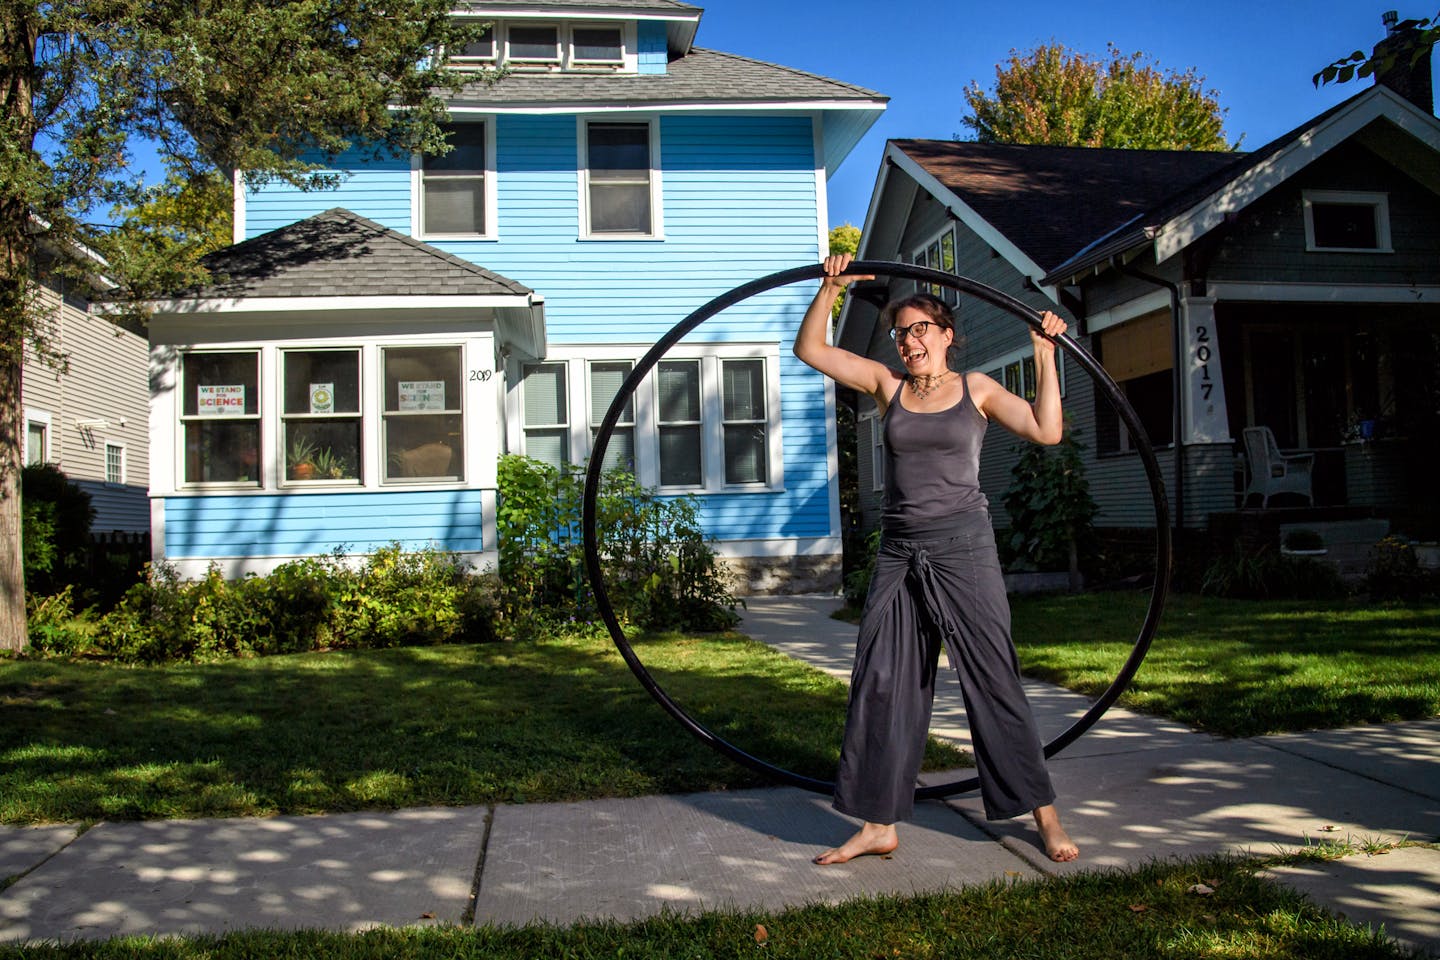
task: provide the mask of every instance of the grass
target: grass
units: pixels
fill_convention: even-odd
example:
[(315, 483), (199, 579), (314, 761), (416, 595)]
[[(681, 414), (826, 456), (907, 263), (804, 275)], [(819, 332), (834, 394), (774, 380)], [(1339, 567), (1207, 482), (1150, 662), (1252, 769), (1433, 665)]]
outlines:
[[(1355, 601), (1271, 601), (1223, 600), (1182, 594), (1169, 597), (1158, 634), (1135, 679), (1120, 701), (1121, 705), (1168, 717), (1223, 736), (1240, 736), (1428, 718), (1440, 715), (1440, 607), (1433, 604), (1361, 604)], [(1014, 634), (1024, 673), (1093, 695), (1106, 689), (1129, 654), (1149, 597), (1139, 592), (1035, 596), (1013, 600)]]
[[(0, 823), (295, 814), (414, 806), (555, 801), (734, 788), (762, 784), (760, 777), (718, 756), (672, 722), (636, 681), (607, 637), (597, 635), (535, 642), (303, 654), (210, 664), (145, 667), (53, 660), (0, 660)], [(838, 758), (846, 696), (844, 684), (738, 633), (698, 636), (667, 634), (635, 640), (636, 651), (671, 696), (710, 729), (745, 750), (804, 774), (829, 780)], [(967, 759), (956, 749), (933, 742), (926, 758), (931, 770), (963, 765)]]
[[(1212, 856), (1201, 860), (1160, 862), (1131, 871), (1083, 873), (1060, 879), (988, 884), (940, 894), (850, 900), (838, 905), (814, 905), (782, 912), (715, 912), (693, 917), (670, 915), (631, 924), (586, 922), (569, 927), (534, 925), (519, 929), (458, 927), (379, 929), (359, 934), (260, 931), (181, 939), (131, 938), (19, 949), (0, 946), (0, 960), (92, 957), (96, 960), (244, 960), (261, 957), (304, 957), (319, 960), (368, 960), (382, 958), (676, 958), (936, 958), (1000, 960), (1170, 960), (1181, 957), (1212, 957), (1321, 960), (1398, 960), (1412, 955), (1375, 933), (1347, 923), (1319, 909), (1294, 892), (1256, 876), (1264, 861)], [(1198, 882), (1214, 889), (1207, 897), (1190, 891)]]

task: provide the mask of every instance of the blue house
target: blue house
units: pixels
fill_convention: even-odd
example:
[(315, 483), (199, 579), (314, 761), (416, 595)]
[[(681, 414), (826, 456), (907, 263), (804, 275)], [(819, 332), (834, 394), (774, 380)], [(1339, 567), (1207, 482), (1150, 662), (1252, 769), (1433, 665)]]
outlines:
[[(465, 13), (491, 25), (485, 40), (451, 56), (458, 64), (509, 68), (498, 84), (473, 83), (449, 100), (452, 152), (443, 156), (341, 157), (338, 190), (306, 193), (282, 185), (236, 190), (236, 244), (212, 257), (213, 284), (160, 303), (151, 325), (151, 513), (156, 555), (193, 577), (214, 562), (232, 577), (341, 547), (360, 554), (393, 540), (458, 552), (482, 566), (496, 561), (496, 462), (503, 453), (518, 453), (556, 464), (586, 461), (597, 426), (636, 360), (680, 319), (736, 284), (818, 259), (827, 248), (826, 180), (884, 110), (884, 96), (834, 80), (693, 45), (703, 11), (672, 0), (570, 1), (560, 4), (475, 3)], [(793, 357), (789, 345), (814, 286), (796, 285), (742, 303), (697, 328), (649, 373), (608, 445), (607, 457), (662, 493), (695, 494), (717, 550), (741, 577), (740, 592), (805, 590), (838, 585), (841, 551), (833, 388)]]

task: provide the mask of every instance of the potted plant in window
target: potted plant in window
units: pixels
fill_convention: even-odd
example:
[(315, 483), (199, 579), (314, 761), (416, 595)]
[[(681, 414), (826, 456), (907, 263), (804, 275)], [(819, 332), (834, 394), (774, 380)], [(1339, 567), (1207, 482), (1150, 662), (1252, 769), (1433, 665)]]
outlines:
[(334, 454), (332, 448), (326, 447), (316, 450), (312, 458), (312, 462), (315, 476), (321, 479), (341, 479), (345, 478), (346, 464), (344, 459)]
[(306, 480), (313, 479), (317, 471), (314, 461), (318, 451), (316, 445), (307, 438), (298, 437), (291, 443), (287, 456), (287, 468), (290, 479), (299, 480)]

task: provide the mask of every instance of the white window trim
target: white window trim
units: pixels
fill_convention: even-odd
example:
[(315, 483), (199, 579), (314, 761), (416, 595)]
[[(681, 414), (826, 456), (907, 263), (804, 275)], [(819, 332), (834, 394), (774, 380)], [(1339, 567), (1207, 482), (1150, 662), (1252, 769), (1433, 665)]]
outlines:
[[(1003, 372), (1006, 367), (1017, 362), (1022, 363), (1022, 378), (1023, 376), (1023, 360), (1034, 358), (1034, 348), (1027, 346), (987, 360), (977, 368), (983, 370), (1003, 387), (1004, 383)], [(1065, 398), (1067, 390), (1066, 364), (1063, 350), (1056, 348), (1055, 359), (1061, 399)], [(1002, 375), (995, 377), (997, 371)]]
[[(367, 455), (364, 459), (367, 466), (372, 462), (376, 463), (373, 481), (368, 473), (362, 473), (359, 485), (352, 481), (334, 481), (348, 489), (396, 489), (431, 488), (458, 489), (470, 487), (471, 446), (473, 442), (469, 429), (471, 403), (467, 399), (466, 369), (469, 352), (465, 341), (453, 338), (431, 339), (396, 338), (373, 344), (373, 378), (368, 385), (364, 382), (362, 369), (361, 396), (362, 420), (362, 451), (366, 437), (373, 438), (374, 456)], [(448, 416), (459, 415), (463, 442), (454, 476), (441, 477), (387, 478), (388, 440), (386, 428), (387, 411), (385, 407), (385, 351), (393, 349), (452, 349), (458, 352), (458, 405), (452, 408), (450, 398), (446, 398), (446, 409), (433, 413)], [(364, 413), (370, 409), (365, 402), (367, 388), (374, 394), (374, 419), (372, 424)], [(304, 349), (306, 347), (287, 344), (287, 349)]]
[(44, 447), (37, 462), (42, 463), (54, 463), (54, 458), (52, 453), (54, 445), (53, 424), (53, 418), (50, 412), (29, 408), (24, 410), (25, 424), (23, 463), (28, 464), (32, 463), (29, 447), (29, 426), (33, 423), (44, 425)]
[[(518, 365), (515, 379), (516, 387), (516, 407), (518, 426), (518, 436), (517, 451), (524, 456), (529, 456), (527, 443), (529, 430), (564, 431), (566, 438), (566, 451), (573, 456), (577, 450), (589, 450), (588, 439), (580, 445), (575, 444), (577, 432), (574, 413), (576, 409), (576, 383), (577, 377), (576, 364), (567, 359), (556, 357), (552, 350), (543, 361), (524, 362)], [(565, 419), (555, 424), (531, 427), (525, 423), (525, 412), (526, 368), (564, 365), (563, 381), (565, 385), (566, 401), (563, 412)], [(588, 379), (581, 382), (588, 386)], [(585, 431), (588, 435), (588, 420)]]
[[(958, 269), (959, 261), (958, 239), (955, 232), (953, 223), (947, 222), (946, 226), (928, 236), (925, 241), (912, 247), (909, 258), (909, 263), (927, 266), (943, 271), (943, 267), (930, 265), (928, 261), (928, 250), (933, 245), (943, 245), (944, 238), (949, 234), (951, 241), (954, 264), (950, 273), (955, 274)], [(958, 289), (951, 287), (942, 287), (938, 296), (952, 307), (959, 305), (960, 293)], [(916, 293), (929, 293), (925, 283), (915, 281)], [(926, 264), (919, 264), (922, 257), (926, 260)]]
[[(248, 346), (229, 345), (221, 347), (200, 346), (176, 351), (175, 379), (180, 391), (174, 411), (175, 415), (173, 468), (174, 472), (174, 489), (178, 491), (253, 491), (261, 489), (266, 485), (266, 472), (273, 458), (266, 455), (271, 446), (266, 424), (268, 407), (267, 386), (272, 381), (267, 368), (267, 351), (264, 346), (256, 344)], [(185, 358), (193, 354), (226, 354), (253, 354), (256, 359), (256, 375), (257, 413), (221, 418), (211, 418), (184, 415), (185, 399), (183, 393), (188, 387), (184, 373)], [(185, 477), (185, 425), (189, 422), (204, 422), (210, 419), (222, 419), (226, 422), (254, 422), (258, 424), (257, 474), (255, 481), (225, 481), (211, 482), (187, 481)]]
[[(637, 360), (627, 357), (588, 356), (582, 365), (583, 395), (585, 414), (584, 432), (586, 457), (594, 447), (590, 431), (598, 429), (601, 423), (591, 420), (592, 411), (590, 401), (593, 378), (592, 369), (595, 363), (629, 362), (629, 371), (626, 375), (627, 379), (633, 373)], [(641, 434), (638, 419), (639, 389), (631, 399), (631, 419), (628, 424), (617, 421), (615, 429), (628, 429), (632, 431), (634, 438), (632, 449), (639, 446)], [(638, 478), (638, 463), (633, 465)], [(635, 457), (638, 462), (639, 452), (635, 449)]]
[(490, 57), (465, 57), (461, 59), (457, 59), (447, 53), (445, 57), (446, 66), (457, 70), (478, 69), (490, 69), (496, 67), (499, 63), (502, 49), (501, 28), (500, 23), (488, 18), (466, 18), (464, 19), (488, 23), (490, 27), (492, 46), (492, 53)]
[[(276, 439), (275, 451), (277, 484), (282, 489), (305, 489), (317, 487), (351, 489), (365, 486), (366, 476), (366, 409), (365, 356), (363, 347), (359, 344), (295, 345), (287, 343), (275, 346), (276, 369), (274, 378), (277, 392), (275, 405)], [(359, 383), (359, 411), (355, 413), (339, 413), (332, 416), (305, 414), (287, 414), (284, 409), (285, 383), (285, 354), (294, 353), (330, 352), (354, 352)], [(318, 416), (327, 419), (349, 418), (359, 420), (361, 425), (360, 463), (356, 464), (357, 476), (353, 478), (313, 478), (306, 481), (288, 477), (286, 445), (280, 441), (285, 435), (286, 421), (301, 422)], [(378, 430), (372, 443), (378, 445), (381, 439)]]
[[(506, 66), (521, 69), (542, 69), (563, 68), (566, 60), (568, 31), (563, 23), (552, 21), (521, 20), (507, 23), (505, 31), (502, 59)], [(515, 58), (511, 52), (511, 31), (516, 28), (554, 28), (556, 39), (554, 57), (526, 58)]]
[(861, 416), (862, 421), (868, 421), (870, 425), (871, 471), (871, 492), (879, 492), (884, 490), (884, 459), (885, 453), (883, 416), (877, 411), (872, 411)]
[[(565, 38), (566, 69), (578, 71), (609, 73), (613, 72), (638, 73), (638, 43), (636, 35), (637, 28), (635, 22), (613, 21), (578, 21), (569, 23)], [(618, 29), (620, 33), (621, 53), (619, 60), (580, 60), (575, 53), (577, 43), (574, 36), (577, 29)]]
[[(577, 178), (580, 213), (580, 239), (597, 241), (664, 240), (662, 199), (663, 189), (661, 168), (660, 123), (657, 116), (619, 118), (611, 116), (577, 115)], [(650, 161), (650, 201), (651, 231), (642, 233), (593, 233), (591, 229), (590, 192), (588, 156), (588, 126), (591, 122), (612, 123), (647, 123), (649, 127)]]
[[(652, 367), (633, 394), (635, 474), (640, 484), (666, 494), (773, 493), (784, 491), (784, 463), (781, 419), (780, 360), (778, 344), (684, 343), (673, 349), (664, 360), (699, 360), (701, 365), (702, 485), (664, 488), (659, 483), (658, 382)], [(766, 385), (767, 480), (765, 484), (725, 484), (722, 383), (720, 360), (763, 359)], [(636, 364), (650, 347), (633, 345), (597, 345), (556, 349), (551, 347), (545, 363), (567, 362), (569, 437), (571, 455), (577, 465), (592, 456), (589, 413), (589, 362), (622, 359)], [(523, 397), (521, 390), (523, 364), (515, 365), (517, 449), (524, 453)]]
[[(125, 443), (107, 440), (104, 445), (105, 449), (105, 483), (109, 486), (123, 486), (127, 483), (128, 471), (127, 452)], [(109, 454), (112, 449), (117, 450), (119, 463), (118, 474), (118, 479), (112, 480), (109, 475)]]
[[(1388, 212), (1388, 194), (1382, 192), (1316, 190), (1304, 190), (1302, 194), (1306, 247), (1306, 252), (1385, 254), (1393, 253)], [(1313, 207), (1315, 203), (1369, 206), (1375, 215), (1376, 247), (1342, 247), (1318, 246), (1314, 235)]]
[(423, 155), (416, 153), (411, 158), (411, 208), (412, 236), (422, 240), (473, 240), (494, 241), (499, 239), (497, 208), (498, 189), (496, 171), (496, 154), (495, 119), (493, 115), (467, 115), (464, 119), (453, 123), (478, 123), (485, 127), (485, 151), (483, 178), (486, 231), (479, 233), (427, 232), (424, 221), (424, 180)]

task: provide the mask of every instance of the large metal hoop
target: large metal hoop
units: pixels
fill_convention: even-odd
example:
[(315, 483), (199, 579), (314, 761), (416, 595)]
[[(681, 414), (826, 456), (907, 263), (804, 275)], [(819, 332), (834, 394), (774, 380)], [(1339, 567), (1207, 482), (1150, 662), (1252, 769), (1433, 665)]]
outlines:
[[(586, 564), (597, 606), (622, 657), (650, 695), (694, 736), (715, 751), (778, 782), (825, 794), (833, 793), (833, 782), (800, 775), (741, 750), (698, 722), (669, 697), (635, 654), (615, 615), (604, 582), (596, 538), (596, 507), (604, 454), (618, 419), (644, 377), (671, 347), (705, 321), (732, 306), (759, 293), (798, 282), (823, 278), (823, 268), (817, 264), (773, 273), (740, 286), (711, 300), (677, 324), (640, 359), (622, 384), (598, 430), (587, 471), (583, 502), (583, 533)], [(1156, 547), (1154, 581), (1149, 606), (1130, 654), (1114, 680), (1084, 715), (1043, 747), (1046, 758), (1060, 752), (1096, 723), (1126, 688), (1143, 661), (1158, 626), (1171, 576), (1171, 542), (1167, 496), (1158, 463), (1140, 420), (1115, 382), (1093, 357), (1066, 334), (1055, 341), (1091, 377), (1124, 422), (1135, 444), (1148, 478), (1155, 514)], [(1035, 330), (1041, 330), (1041, 314), (1019, 300), (978, 281), (911, 264), (882, 261), (854, 261), (849, 268), (850, 273), (910, 279), (958, 290), (1015, 315)], [(945, 797), (977, 789), (978, 777), (916, 788), (916, 799)]]

